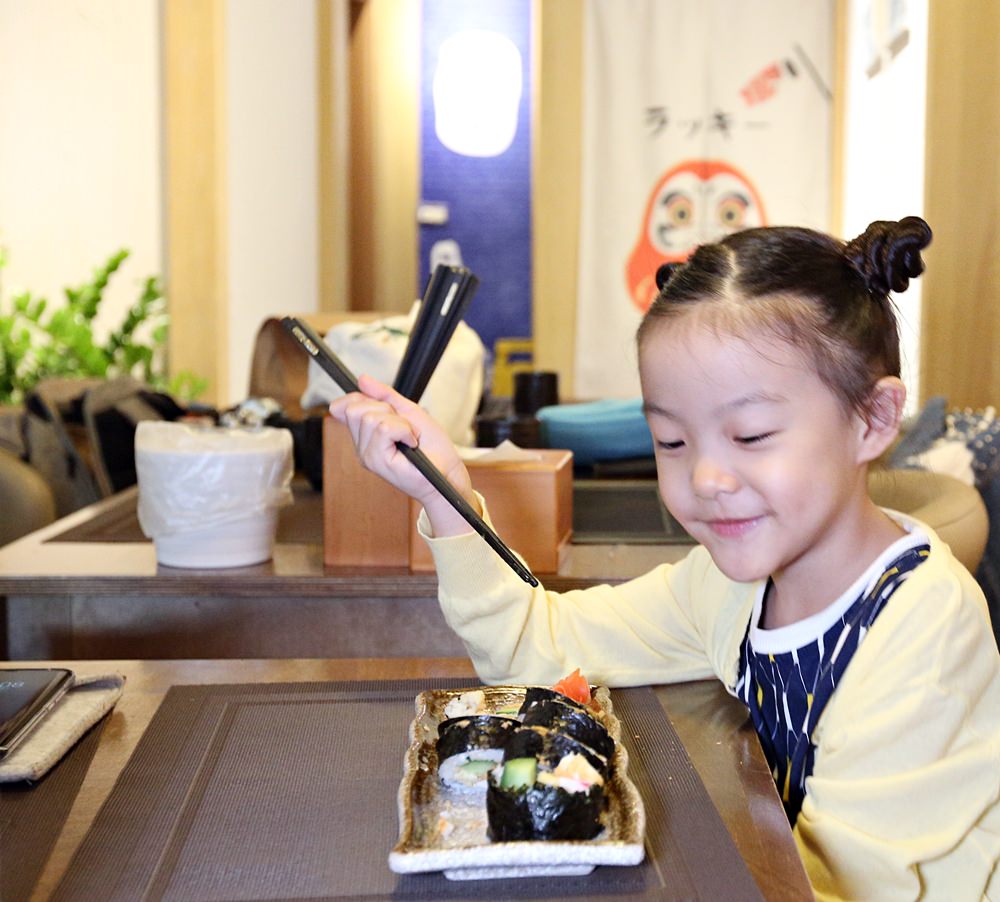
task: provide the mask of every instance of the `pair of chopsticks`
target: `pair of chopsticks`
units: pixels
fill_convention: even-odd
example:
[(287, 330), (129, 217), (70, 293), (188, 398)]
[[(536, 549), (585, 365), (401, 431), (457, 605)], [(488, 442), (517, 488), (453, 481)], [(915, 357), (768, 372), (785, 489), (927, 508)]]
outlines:
[(421, 302), (419, 311), (393, 385), (394, 389), (407, 398), (415, 402), (419, 401), (446, 347), (478, 288), (478, 278), (470, 271), (462, 267), (438, 264), (429, 279)]
[[(538, 586), (538, 581), (530, 571), (458, 492), (428, 458), (418, 449), (397, 441), (396, 447), (445, 498), (452, 506), (519, 576), (531, 586)], [(299, 344), (346, 393), (359, 391), (357, 381), (351, 372), (313, 329), (294, 317), (283, 317), (282, 324)]]

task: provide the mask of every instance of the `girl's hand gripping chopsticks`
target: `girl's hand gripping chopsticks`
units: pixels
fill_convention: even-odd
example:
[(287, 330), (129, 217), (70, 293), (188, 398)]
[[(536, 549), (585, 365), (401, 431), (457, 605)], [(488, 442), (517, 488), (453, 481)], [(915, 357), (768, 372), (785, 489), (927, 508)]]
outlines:
[(361, 392), (348, 394), (333, 401), (329, 408), (332, 416), (347, 426), (363, 466), (422, 504), (430, 521), (435, 536), (453, 536), (473, 531), (467, 522), (395, 446), (397, 442), (420, 449), (473, 508), (481, 515), (482, 511), (473, 491), (469, 474), (454, 445), (442, 428), (419, 406), (370, 376), (360, 376), (358, 381)]

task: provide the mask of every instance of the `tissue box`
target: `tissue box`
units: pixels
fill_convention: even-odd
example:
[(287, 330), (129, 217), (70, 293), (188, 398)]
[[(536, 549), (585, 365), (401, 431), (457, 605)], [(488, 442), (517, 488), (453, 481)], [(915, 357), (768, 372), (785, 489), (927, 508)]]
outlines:
[[(405, 567), (415, 572), (434, 569), (430, 551), (415, 529), (421, 506), (359, 465), (347, 428), (329, 417), (324, 420), (323, 486), (324, 516), (324, 561), (326, 565)], [(537, 460), (497, 463), (466, 461), (474, 487), (486, 498), (494, 529), (505, 543), (524, 558), (529, 568), (536, 573), (556, 573), (572, 534), (572, 452), (546, 449), (531, 452), (540, 456)]]

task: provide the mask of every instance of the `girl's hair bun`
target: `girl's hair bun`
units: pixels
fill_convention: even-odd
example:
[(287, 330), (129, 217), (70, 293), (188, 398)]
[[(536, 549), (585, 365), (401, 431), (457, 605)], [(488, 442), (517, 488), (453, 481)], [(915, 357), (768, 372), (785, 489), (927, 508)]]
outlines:
[(920, 252), (931, 243), (932, 233), (927, 223), (919, 217), (910, 216), (898, 221), (877, 221), (870, 224), (863, 234), (846, 244), (845, 253), (848, 262), (862, 277), (869, 292), (885, 297), (890, 291), (902, 292), (907, 289), (910, 279), (923, 273), (924, 267)]
[(662, 290), (674, 274), (683, 264), (672, 262), (668, 262), (660, 265), (655, 274), (655, 282), (658, 290)]

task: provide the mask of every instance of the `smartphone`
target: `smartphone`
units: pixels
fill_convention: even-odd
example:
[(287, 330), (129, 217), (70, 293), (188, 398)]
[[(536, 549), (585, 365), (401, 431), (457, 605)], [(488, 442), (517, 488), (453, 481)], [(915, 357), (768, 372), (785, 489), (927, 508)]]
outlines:
[(10, 669), (0, 668), (0, 759), (6, 757), (41, 721), (73, 684), (75, 676), (71, 670), (60, 668), (44, 668)]

